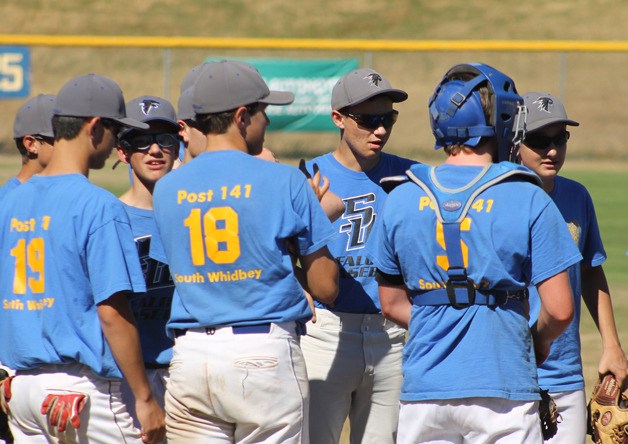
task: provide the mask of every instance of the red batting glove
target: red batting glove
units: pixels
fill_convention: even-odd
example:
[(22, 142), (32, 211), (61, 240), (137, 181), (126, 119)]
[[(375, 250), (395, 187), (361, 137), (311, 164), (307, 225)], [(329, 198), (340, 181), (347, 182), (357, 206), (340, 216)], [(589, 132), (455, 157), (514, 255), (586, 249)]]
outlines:
[(41, 413), (48, 416), (50, 426), (57, 427), (60, 432), (65, 432), (69, 420), (72, 426), (77, 430), (80, 426), (80, 414), (85, 407), (87, 396), (81, 393), (57, 393), (53, 394), (48, 394), (44, 400), (41, 407)]
[(5, 414), (9, 414), (9, 406), (8, 404), (11, 399), (12, 395), (11, 388), (11, 382), (14, 376), (10, 376), (0, 381), (0, 408)]

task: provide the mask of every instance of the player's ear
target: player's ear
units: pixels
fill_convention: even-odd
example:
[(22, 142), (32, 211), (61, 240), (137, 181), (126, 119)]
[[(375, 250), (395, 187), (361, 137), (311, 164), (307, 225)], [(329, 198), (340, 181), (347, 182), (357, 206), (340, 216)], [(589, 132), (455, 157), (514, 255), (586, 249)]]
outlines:
[(234, 121), (240, 130), (244, 130), (246, 126), (250, 123), (250, 114), (245, 106), (241, 106), (236, 109), (233, 116)]
[(336, 110), (332, 110), (331, 116), (332, 118), (333, 123), (340, 129), (344, 129), (344, 125), (343, 116), (340, 112)]
[(105, 128), (100, 117), (90, 117), (87, 118), (83, 128), (87, 133), (94, 146), (98, 145), (102, 141), (105, 132)]
[(31, 135), (27, 135), (22, 138), (22, 143), (27, 152), (28, 158), (33, 159), (31, 158), (36, 158), (38, 154), (38, 149), (39, 145), (35, 142), (37, 142), (36, 138)]
[(130, 159), (127, 150), (126, 150), (119, 145), (116, 145), (116, 150), (119, 161), (123, 163), (128, 164), (130, 163)]
[(182, 140), (186, 145), (189, 143), (190, 139), (188, 129), (188, 125), (182, 120), (178, 120), (178, 123), (180, 128), (178, 132), (178, 133)]

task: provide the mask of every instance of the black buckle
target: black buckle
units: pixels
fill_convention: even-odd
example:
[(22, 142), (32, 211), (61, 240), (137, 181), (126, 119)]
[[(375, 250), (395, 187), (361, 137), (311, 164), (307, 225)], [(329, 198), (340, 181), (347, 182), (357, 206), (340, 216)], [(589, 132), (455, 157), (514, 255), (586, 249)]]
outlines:
[[(453, 282), (451, 278), (446, 282), (446, 290), (449, 301), (452, 307), (459, 309), (466, 308), (470, 306), (475, 304), (476, 289), (475, 288), (474, 283), (471, 279), (467, 278), (465, 272), (465, 281), (458, 280)], [(458, 303), (456, 299), (456, 288), (467, 288), (468, 303)]]

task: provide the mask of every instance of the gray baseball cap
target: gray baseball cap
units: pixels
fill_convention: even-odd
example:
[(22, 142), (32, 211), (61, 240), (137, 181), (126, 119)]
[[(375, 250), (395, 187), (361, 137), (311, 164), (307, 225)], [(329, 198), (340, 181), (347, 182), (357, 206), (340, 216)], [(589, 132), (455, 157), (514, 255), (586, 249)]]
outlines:
[[(178, 132), (180, 127), (177, 121), (176, 113), (172, 104), (166, 99), (156, 96), (151, 96), (145, 95), (134, 99), (126, 103), (127, 117), (149, 124), (155, 121), (161, 121), (166, 122), (174, 133)], [(123, 137), (128, 134), (137, 130), (134, 128), (124, 128), (119, 132), (119, 137)]]
[(192, 87), (196, 81), (199, 75), (201, 70), (206, 63), (201, 64), (197, 65), (192, 68), (187, 72), (182, 81), (180, 87), (180, 92), (182, 93), (186, 90)]
[(528, 92), (524, 97), (524, 103), (527, 109), (526, 126), (526, 131), (529, 132), (537, 130), (554, 123), (563, 123), (572, 126), (579, 126), (578, 122), (568, 118), (564, 107), (561, 101), (551, 94), (543, 92)]
[(116, 121), (125, 126), (142, 129), (148, 129), (148, 125), (137, 120), (127, 117), (123, 94), (117, 83), (106, 77), (91, 73), (73, 78), (64, 85), (57, 95), (54, 110), (54, 115), (78, 117), (93, 117), (98, 116)]
[(192, 102), (193, 87), (190, 87), (182, 92), (178, 100), (177, 115), (180, 120), (189, 120), (195, 118), (195, 114)]
[(13, 127), (13, 137), (17, 139), (30, 135), (39, 135), (49, 137), (54, 137), (52, 126), (53, 109), (55, 102), (55, 96), (51, 95), (39, 94), (25, 102), (17, 111)]
[(349, 72), (337, 81), (332, 91), (331, 105), (333, 110), (339, 110), (346, 107), (356, 105), (365, 101), (375, 96), (383, 94), (388, 95), (394, 103), (403, 102), (408, 98), (408, 94), (402, 90), (392, 88), (391, 84), (379, 73), (369, 68), (363, 68)]
[(193, 87), (205, 63), (202, 63), (190, 69), (182, 80), (180, 88), (180, 96), (178, 100), (177, 111), (178, 118), (181, 120), (187, 120), (194, 119), (195, 115), (192, 102)]
[(134, 99), (126, 103), (127, 116), (141, 122), (148, 123), (157, 120), (169, 123), (176, 132), (180, 128), (177, 122), (177, 116), (173, 106), (168, 100), (157, 96), (151, 96), (145, 95)]
[(245, 62), (223, 60), (218, 62), (208, 62), (201, 67), (198, 77), (194, 84), (192, 96), (193, 108), (196, 114), (210, 114), (223, 112), (254, 103), (263, 103), (271, 105), (288, 105), (294, 101), (294, 93), (285, 91), (270, 91), (266, 83), (255, 67)]

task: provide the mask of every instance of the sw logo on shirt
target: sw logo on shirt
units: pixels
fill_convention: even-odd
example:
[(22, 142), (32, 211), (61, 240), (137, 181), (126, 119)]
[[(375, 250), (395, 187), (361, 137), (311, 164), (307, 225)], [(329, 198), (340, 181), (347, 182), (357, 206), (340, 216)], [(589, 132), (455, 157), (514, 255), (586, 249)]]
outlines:
[(374, 206), (377, 197), (372, 193), (343, 199), (346, 209), (342, 217), (349, 222), (341, 226), (339, 232), (348, 234), (347, 251), (359, 249), (363, 248), (373, 227), (376, 217)]

